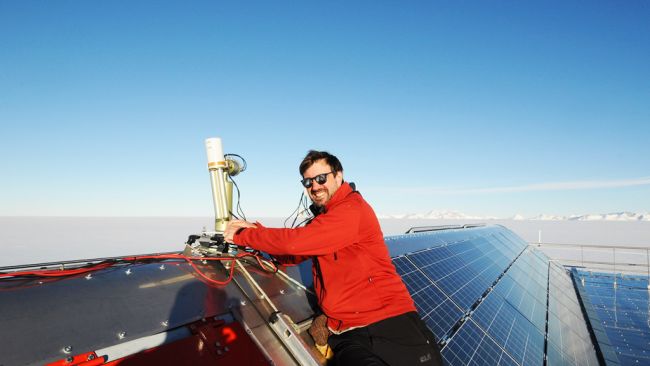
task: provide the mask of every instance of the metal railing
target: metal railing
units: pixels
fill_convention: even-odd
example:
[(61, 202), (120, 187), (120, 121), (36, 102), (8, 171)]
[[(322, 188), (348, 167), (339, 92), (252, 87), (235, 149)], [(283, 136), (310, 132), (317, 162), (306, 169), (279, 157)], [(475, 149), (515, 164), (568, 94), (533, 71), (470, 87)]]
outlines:
[(650, 282), (650, 247), (614, 246), (589, 245), (577, 244), (542, 243), (529, 243), (530, 246), (538, 248), (550, 258), (564, 265), (577, 267), (581, 267), (586, 270), (646, 276)]
[(487, 224), (481, 223), (475, 223), (473, 224), (447, 225), (423, 226), (418, 226), (409, 228), (405, 233), (406, 234), (418, 233), (436, 231), (446, 230), (453, 229), (461, 229), (485, 226)]

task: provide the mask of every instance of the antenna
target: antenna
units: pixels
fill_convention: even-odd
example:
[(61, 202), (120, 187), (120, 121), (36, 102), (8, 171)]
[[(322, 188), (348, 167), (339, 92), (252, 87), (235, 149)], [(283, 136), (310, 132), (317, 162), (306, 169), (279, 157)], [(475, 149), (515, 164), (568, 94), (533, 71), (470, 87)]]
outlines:
[(228, 178), (230, 174), (235, 175), (241, 170), (238, 163), (232, 160), (227, 160), (224, 156), (221, 138), (217, 137), (205, 139), (208, 164), (208, 168), (210, 175), (213, 200), (215, 212), (215, 231), (218, 233), (223, 233), (228, 222), (231, 218), (233, 182)]

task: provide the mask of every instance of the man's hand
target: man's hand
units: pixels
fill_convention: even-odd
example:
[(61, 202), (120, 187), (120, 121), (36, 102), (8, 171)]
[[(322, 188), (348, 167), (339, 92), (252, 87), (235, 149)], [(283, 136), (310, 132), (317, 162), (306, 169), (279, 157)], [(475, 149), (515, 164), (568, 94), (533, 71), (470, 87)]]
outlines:
[(246, 221), (240, 220), (233, 220), (227, 223), (226, 228), (223, 235), (224, 239), (227, 243), (234, 243), (233, 238), (237, 231), (243, 228), (254, 228), (258, 227), (254, 224)]

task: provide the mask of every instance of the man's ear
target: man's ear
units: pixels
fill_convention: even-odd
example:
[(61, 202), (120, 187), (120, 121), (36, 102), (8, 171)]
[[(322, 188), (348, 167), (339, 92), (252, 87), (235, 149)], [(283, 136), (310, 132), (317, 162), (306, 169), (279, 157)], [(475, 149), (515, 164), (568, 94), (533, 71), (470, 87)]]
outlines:
[(340, 185), (343, 183), (343, 171), (341, 171), (336, 173), (335, 178), (339, 186)]

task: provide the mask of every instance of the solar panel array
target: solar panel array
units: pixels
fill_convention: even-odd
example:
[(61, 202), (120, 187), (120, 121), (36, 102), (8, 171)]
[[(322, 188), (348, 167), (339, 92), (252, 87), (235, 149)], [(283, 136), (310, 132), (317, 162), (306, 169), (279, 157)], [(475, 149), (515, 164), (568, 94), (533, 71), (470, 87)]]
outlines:
[(648, 276), (614, 274), (610, 273), (594, 273), (582, 270), (572, 270), (575, 282), (584, 301), (592, 326), (597, 330), (598, 343), (608, 345), (604, 351), (609, 351), (605, 356), (608, 364), (633, 365), (650, 365), (650, 309), (648, 281)]
[(389, 237), (387, 241), (397, 270), (404, 280), (422, 318), (442, 343), (442, 355), (448, 365), (543, 365), (546, 359), (547, 365), (598, 365), (598, 360), (588, 332), (570, 276), (561, 266), (549, 261), (547, 257), (502, 226), (488, 226), (466, 229), (452, 229)]

